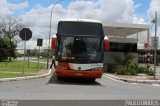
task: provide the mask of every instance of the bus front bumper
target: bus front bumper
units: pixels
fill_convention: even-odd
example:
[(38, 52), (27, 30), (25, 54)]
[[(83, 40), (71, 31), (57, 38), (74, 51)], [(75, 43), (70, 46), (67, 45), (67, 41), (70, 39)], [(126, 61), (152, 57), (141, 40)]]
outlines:
[(61, 78), (65, 78), (69, 77), (67, 78), (71, 77), (86, 78), (101, 78), (102, 76), (102, 70), (94, 70), (96, 71), (92, 70), (94, 71), (79, 70), (65, 70), (57, 68), (55, 69), (56, 77)]

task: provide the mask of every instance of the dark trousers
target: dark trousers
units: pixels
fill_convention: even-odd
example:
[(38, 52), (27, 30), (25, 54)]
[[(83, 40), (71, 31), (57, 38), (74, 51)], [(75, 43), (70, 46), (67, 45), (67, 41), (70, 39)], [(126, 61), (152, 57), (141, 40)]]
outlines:
[(55, 60), (52, 60), (52, 62), (50, 66), (51, 69), (54, 64), (54, 68), (55, 66)]

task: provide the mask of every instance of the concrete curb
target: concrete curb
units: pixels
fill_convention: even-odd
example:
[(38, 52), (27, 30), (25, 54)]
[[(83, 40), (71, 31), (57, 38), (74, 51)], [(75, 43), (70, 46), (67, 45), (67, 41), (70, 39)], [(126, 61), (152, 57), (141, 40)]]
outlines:
[(52, 71), (52, 69), (50, 69), (48, 73), (42, 75), (32, 76), (19, 77), (11, 78), (4, 78), (0, 79), (0, 82), (7, 82), (14, 81), (27, 80), (33, 79), (44, 78), (50, 75)]
[(133, 83), (138, 83), (151, 84), (160, 84), (160, 80), (139, 80), (131, 79), (121, 78), (108, 74), (104, 73), (103, 75), (107, 76), (114, 79), (119, 80), (126, 82)]

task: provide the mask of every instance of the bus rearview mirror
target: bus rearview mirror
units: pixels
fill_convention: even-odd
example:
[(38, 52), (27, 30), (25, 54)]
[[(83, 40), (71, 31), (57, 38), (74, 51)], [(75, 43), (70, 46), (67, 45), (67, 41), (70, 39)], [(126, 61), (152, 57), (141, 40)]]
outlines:
[(110, 46), (109, 39), (104, 39), (104, 51), (109, 51), (110, 50)]
[(52, 38), (51, 47), (53, 49), (57, 48), (56, 47), (56, 38)]

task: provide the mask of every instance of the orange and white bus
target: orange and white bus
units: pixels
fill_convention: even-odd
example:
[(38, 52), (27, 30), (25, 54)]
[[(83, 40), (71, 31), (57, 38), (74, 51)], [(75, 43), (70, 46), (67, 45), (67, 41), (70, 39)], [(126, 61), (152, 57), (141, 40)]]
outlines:
[(104, 51), (109, 51), (109, 42), (108, 38), (104, 36), (102, 23), (100, 21), (83, 19), (66, 19), (58, 22), (57, 34), (56, 35), (52, 37), (52, 44), (51, 48), (56, 50), (55, 57), (55, 70), (56, 76), (58, 79), (66, 77), (73, 77), (88, 78), (94, 81), (96, 78), (100, 78), (102, 77), (103, 69), (103, 63)]

